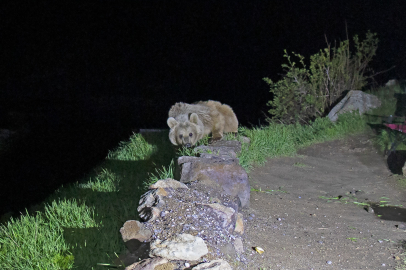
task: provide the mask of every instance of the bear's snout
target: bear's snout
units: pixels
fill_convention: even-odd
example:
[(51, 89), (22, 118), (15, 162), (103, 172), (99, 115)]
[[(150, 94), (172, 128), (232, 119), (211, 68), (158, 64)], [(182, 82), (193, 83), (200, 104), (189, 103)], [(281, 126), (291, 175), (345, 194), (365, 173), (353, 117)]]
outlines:
[(186, 143), (185, 146), (185, 147), (190, 148), (191, 146), (191, 144), (190, 143)]

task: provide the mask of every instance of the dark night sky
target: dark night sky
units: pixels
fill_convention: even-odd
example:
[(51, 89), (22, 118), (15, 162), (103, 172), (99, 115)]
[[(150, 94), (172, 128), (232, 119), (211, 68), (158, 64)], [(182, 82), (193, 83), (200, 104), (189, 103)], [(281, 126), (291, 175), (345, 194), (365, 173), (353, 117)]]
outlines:
[[(359, 1), (209, 1), (76, 1), (26, 1), (12, 0), (0, 3), (0, 57), (2, 61), (0, 76), (0, 128), (25, 128), (28, 132), (30, 140), (25, 138), (0, 165), (5, 177), (1, 181), (3, 188), (16, 192), (5, 179), (13, 179), (20, 185), (29, 181), (37, 184), (40, 174), (44, 184), (37, 185), (35, 193), (45, 194), (59, 184), (76, 178), (105, 156), (106, 151), (128, 136), (133, 128), (166, 128), (167, 113), (171, 105), (178, 101), (189, 102), (211, 99), (230, 104), (243, 125), (265, 123), (262, 111), (267, 112), (266, 103), (271, 97), (262, 77), (280, 78), (282, 72), (283, 50), (294, 51), (308, 57), (326, 46), (325, 34), (330, 42), (345, 40), (345, 22), (350, 36), (358, 34), (363, 38), (368, 29), (377, 33), (380, 41), (372, 66), (376, 72), (398, 65), (389, 72), (376, 77), (377, 83), (383, 83), (392, 78), (406, 78), (406, 0), (380, 1), (369, 0)], [(55, 178), (62, 179), (57, 183), (48, 183)], [(22, 193), (34, 193), (28, 189)], [(13, 195), (7, 199), (13, 201)]]

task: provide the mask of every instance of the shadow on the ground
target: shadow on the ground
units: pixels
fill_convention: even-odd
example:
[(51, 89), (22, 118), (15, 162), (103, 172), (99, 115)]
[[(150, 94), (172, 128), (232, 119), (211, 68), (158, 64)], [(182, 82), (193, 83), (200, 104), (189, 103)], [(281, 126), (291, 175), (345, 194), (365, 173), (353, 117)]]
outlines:
[(393, 174), (397, 174), (402, 175), (402, 167), (404, 166), (406, 159), (406, 150), (398, 150), (392, 152), (388, 155), (387, 162), (388, 167)]
[(40, 202), (62, 185), (76, 181), (88, 173), (91, 169), (104, 160), (109, 150), (115, 147), (119, 141), (127, 139), (131, 133), (131, 123), (123, 121), (123, 115), (112, 113), (108, 111), (96, 111), (89, 112), (80, 108), (62, 108), (45, 114), (39, 118), (28, 119), (24, 128), (19, 131), (16, 136), (8, 141), (7, 145), (0, 154), (0, 214), (11, 211), (24, 212), (24, 208)]
[(397, 221), (406, 222), (406, 209), (404, 208), (399, 207), (395, 206), (382, 206), (382, 207), (377, 204), (370, 206), (373, 208), (375, 215), (377, 215), (380, 219)]
[(406, 94), (396, 94), (394, 95), (397, 100), (396, 106), (395, 115), (401, 117), (406, 115)]

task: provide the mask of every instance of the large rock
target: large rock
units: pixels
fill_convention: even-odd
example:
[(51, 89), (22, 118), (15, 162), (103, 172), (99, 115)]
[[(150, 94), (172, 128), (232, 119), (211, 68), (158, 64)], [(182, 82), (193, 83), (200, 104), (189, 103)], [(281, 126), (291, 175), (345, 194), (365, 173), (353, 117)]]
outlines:
[(165, 258), (169, 260), (198, 260), (209, 252), (203, 239), (189, 234), (178, 234), (164, 241), (158, 239), (151, 242), (150, 257), (161, 257)]
[(123, 226), (120, 230), (124, 243), (125, 242), (135, 239), (141, 242), (143, 242), (150, 239), (148, 238), (150, 238), (152, 234), (150, 230), (146, 229), (144, 224), (139, 222), (140, 221), (133, 220), (129, 220), (125, 222)]
[(197, 147), (193, 150), (197, 153), (200, 153), (200, 157), (206, 158), (210, 158), (214, 156), (220, 157), (224, 159), (236, 158), (237, 154), (235, 154), (241, 151), (241, 143), (238, 141), (218, 141), (216, 142), (211, 144), (207, 146), (203, 145)]
[(232, 158), (226, 159), (214, 156), (210, 158), (194, 157), (180, 157), (177, 162), (182, 166), (181, 177), (180, 181), (186, 183), (195, 181), (199, 181), (204, 184), (214, 188), (218, 188), (228, 195), (239, 198), (240, 207), (248, 207), (250, 199), (250, 187), (246, 171), (238, 164), (237, 160)]
[(338, 118), (339, 115), (346, 112), (350, 112), (355, 110), (359, 110), (359, 113), (362, 114), (366, 112), (371, 109), (381, 106), (381, 102), (376, 96), (369, 94), (363, 92), (358, 90), (350, 90), (347, 94), (330, 112), (328, 115), (331, 121), (335, 122)]
[(205, 263), (202, 263), (192, 268), (192, 270), (232, 270), (231, 266), (224, 260), (220, 259)]

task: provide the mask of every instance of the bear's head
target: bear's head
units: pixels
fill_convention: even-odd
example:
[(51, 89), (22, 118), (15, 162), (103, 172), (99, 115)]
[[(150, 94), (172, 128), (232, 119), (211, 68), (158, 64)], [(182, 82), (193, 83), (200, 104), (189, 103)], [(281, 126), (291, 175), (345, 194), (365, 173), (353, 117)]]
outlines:
[(183, 121), (179, 120), (179, 122), (173, 117), (168, 117), (167, 123), (170, 128), (169, 138), (172, 144), (175, 145), (190, 147), (195, 145), (197, 141), (201, 139), (203, 135), (203, 131), (199, 123), (199, 119), (197, 113), (192, 113), (187, 120)]

